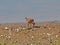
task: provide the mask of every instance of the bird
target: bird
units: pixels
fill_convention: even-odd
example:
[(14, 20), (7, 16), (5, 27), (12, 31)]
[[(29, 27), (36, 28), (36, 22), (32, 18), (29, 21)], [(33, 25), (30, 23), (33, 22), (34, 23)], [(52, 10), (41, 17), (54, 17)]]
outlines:
[(34, 26), (35, 24), (34, 19), (33, 18), (29, 18), (25, 17), (27, 24), (28, 22), (28, 27)]

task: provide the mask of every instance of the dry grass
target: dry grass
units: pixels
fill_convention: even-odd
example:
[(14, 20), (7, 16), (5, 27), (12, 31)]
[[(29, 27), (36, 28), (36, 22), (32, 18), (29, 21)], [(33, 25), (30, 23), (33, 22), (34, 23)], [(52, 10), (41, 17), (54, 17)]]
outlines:
[[(40, 28), (36, 28), (36, 27), (32, 29), (27, 30), (29, 29), (24, 29), (27, 27), (25, 23), (22, 28), (21, 24), (8, 24), (0, 25), (0, 42), (2, 43), (7, 43), (5, 45), (59, 45), (60, 43), (59, 44), (60, 41), (59, 42), (58, 37), (60, 39), (59, 36), (60, 38), (60, 24), (56, 23), (49, 23), (45, 22), (47, 23), (40, 23), (36, 25), (40, 26)], [(8, 29), (5, 29), (5, 27), (8, 27)], [(20, 29), (18, 31), (18, 33), (16, 29)], [(5, 44), (1, 44), (3, 45)], [(9, 32), (9, 30), (10, 30), (10, 31)], [(57, 43), (58, 41), (58, 44)]]

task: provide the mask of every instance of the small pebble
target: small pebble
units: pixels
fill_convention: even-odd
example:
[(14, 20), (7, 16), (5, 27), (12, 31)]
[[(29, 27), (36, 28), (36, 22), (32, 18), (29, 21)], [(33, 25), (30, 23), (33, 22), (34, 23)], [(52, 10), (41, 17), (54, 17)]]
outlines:
[(52, 35), (48, 33), (47, 33), (48, 36)]

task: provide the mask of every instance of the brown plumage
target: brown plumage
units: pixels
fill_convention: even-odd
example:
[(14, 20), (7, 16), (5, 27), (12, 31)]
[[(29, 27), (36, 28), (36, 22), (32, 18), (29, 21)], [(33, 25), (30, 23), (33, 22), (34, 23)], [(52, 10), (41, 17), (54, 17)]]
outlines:
[(33, 27), (35, 24), (35, 22), (32, 22)]
[(29, 23), (35, 22), (34, 21), (34, 19), (25, 17), (26, 21)]
[(34, 19), (25, 17), (25, 18), (27, 22), (29, 27), (30, 26), (31, 28), (31, 23), (34, 27), (35, 24)]

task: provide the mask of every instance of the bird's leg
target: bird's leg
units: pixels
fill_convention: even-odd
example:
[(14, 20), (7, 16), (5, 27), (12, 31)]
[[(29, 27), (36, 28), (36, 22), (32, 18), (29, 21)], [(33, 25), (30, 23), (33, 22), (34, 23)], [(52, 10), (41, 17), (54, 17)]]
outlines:
[(28, 28), (31, 28), (31, 23), (28, 23)]
[(30, 22), (30, 29), (32, 25), (31, 24)]
[(32, 22), (30, 25), (30, 28), (34, 27), (33, 26)]
[(29, 28), (31, 28), (31, 22), (29, 25)]
[(29, 22), (28, 24), (28, 29), (29, 27)]
[(32, 26), (33, 27), (34, 27), (33, 23)]

